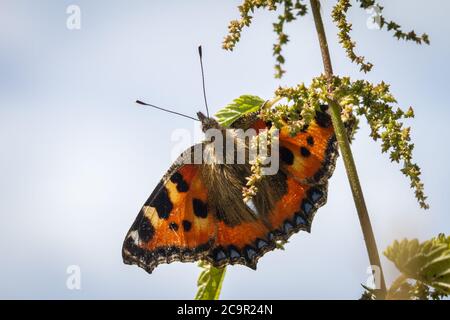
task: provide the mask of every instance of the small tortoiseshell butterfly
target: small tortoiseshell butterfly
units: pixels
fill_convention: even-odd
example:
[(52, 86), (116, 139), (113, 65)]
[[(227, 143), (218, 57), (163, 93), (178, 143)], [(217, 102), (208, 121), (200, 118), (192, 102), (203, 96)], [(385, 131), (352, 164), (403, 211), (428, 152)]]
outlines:
[[(175, 162), (164, 176), (143, 206), (126, 236), (122, 251), (123, 259), (126, 264), (135, 264), (151, 273), (159, 264), (177, 261), (186, 262), (205, 260), (217, 268), (230, 264), (241, 264), (256, 270), (257, 260), (267, 252), (275, 249), (278, 240), (285, 241), (293, 234), (301, 230), (309, 232), (315, 212), (326, 203), (328, 178), (332, 175), (338, 153), (336, 139), (328, 109), (324, 105), (307, 128), (292, 137), (287, 127), (281, 128), (279, 132), (279, 171), (274, 175), (263, 176), (258, 185), (258, 193), (253, 197), (251, 206), (243, 202), (242, 191), (247, 183), (246, 179), (251, 173), (250, 164), (228, 164), (218, 163), (186, 164), (185, 160), (193, 158), (195, 148), (199, 146), (204, 150), (212, 149), (213, 145), (212, 141), (205, 141), (186, 150)], [(227, 129), (269, 129), (272, 124), (261, 121), (256, 111), (237, 120)], [(208, 129), (213, 128), (224, 130), (215, 119), (208, 117), (199, 112), (198, 116), (204, 132)]]

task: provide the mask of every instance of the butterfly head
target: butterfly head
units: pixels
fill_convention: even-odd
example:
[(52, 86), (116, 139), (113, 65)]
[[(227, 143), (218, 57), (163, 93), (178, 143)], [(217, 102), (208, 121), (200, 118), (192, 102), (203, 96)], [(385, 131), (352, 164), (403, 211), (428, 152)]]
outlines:
[(210, 129), (214, 128), (215, 129), (221, 129), (221, 127), (219, 123), (213, 118), (212, 117), (208, 117), (201, 112), (198, 112), (197, 115), (202, 125), (202, 131), (205, 132)]

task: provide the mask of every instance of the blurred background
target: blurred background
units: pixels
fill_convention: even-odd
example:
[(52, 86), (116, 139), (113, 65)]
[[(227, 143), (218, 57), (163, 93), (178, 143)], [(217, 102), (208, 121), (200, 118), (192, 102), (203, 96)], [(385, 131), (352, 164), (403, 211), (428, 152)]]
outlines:
[[(0, 298), (60, 299), (181, 299), (194, 297), (199, 269), (195, 264), (176, 263), (158, 267), (150, 276), (138, 267), (123, 265), (121, 255), (122, 241), (141, 206), (171, 163), (172, 134), (177, 128), (197, 132), (198, 123), (155, 110), (142, 108), (133, 102), (139, 99), (191, 115), (204, 108), (197, 45), (203, 44), (209, 106), (215, 112), (241, 94), (253, 94), (268, 99), (279, 85), (293, 85), (310, 80), (322, 72), (322, 63), (311, 14), (290, 24), (286, 28), (291, 40), (285, 49), (287, 75), (281, 80), (274, 79), (272, 48), (275, 36), (272, 32), (273, 13), (255, 12), (253, 26), (246, 30), (233, 53), (220, 49), (230, 20), (237, 18), (239, 1), (112, 1), (0, 0)], [(330, 17), (331, 1), (323, 1), (323, 14), (336, 74), (388, 83), (402, 107), (415, 106), (416, 118), (410, 121), (415, 148), (414, 157), (421, 167), (431, 210), (420, 210), (407, 180), (380, 150), (380, 145), (369, 138), (367, 126), (362, 121), (353, 148), (380, 252), (394, 240), (406, 237), (424, 240), (450, 229), (448, 182), (450, 178), (448, 141), (449, 41), (450, 26), (445, 22), (450, 11), (450, 1), (381, 1), (385, 16), (398, 22), (405, 29), (429, 33), (431, 47), (396, 41), (391, 34), (367, 27), (368, 13), (356, 7), (349, 10), (358, 52), (376, 65), (372, 73), (365, 75), (349, 62), (337, 41), (335, 28)], [(221, 297), (225, 299), (312, 299), (359, 298), (369, 275), (367, 253), (342, 162), (339, 158), (336, 170), (330, 181), (328, 203), (318, 211), (311, 234), (301, 233), (292, 236), (284, 251), (279, 250), (266, 254), (260, 261), (256, 272), (240, 265), (228, 268)], [(81, 290), (71, 290), (66, 286), (68, 266), (79, 266), (81, 273)], [(68, 5), (78, 5), (81, 13), (80, 29), (67, 28)], [(388, 282), (395, 278), (397, 272), (391, 263), (382, 258)]]

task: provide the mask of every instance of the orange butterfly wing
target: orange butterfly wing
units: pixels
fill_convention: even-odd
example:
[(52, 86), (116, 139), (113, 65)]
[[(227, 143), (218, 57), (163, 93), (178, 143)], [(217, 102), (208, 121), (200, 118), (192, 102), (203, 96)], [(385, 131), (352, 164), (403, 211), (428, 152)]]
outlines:
[[(170, 263), (174, 261), (191, 262), (197, 260), (206, 260), (217, 267), (229, 264), (242, 264), (255, 269), (258, 259), (267, 252), (276, 248), (276, 240), (286, 240), (301, 229), (309, 232), (315, 212), (326, 202), (327, 190), (327, 181), (334, 169), (337, 152), (336, 140), (329, 115), (324, 112), (319, 114), (307, 129), (293, 137), (289, 135), (287, 128), (280, 129), (280, 159), (281, 169), (278, 175), (285, 180), (286, 192), (275, 204), (266, 220), (260, 219), (231, 226), (226, 224), (222, 219), (218, 219), (216, 209), (208, 203), (208, 191), (203, 183), (200, 173), (201, 165), (184, 164), (176, 163), (168, 172), (144, 205), (126, 237), (123, 248), (124, 263), (136, 264), (150, 273), (159, 263)], [(266, 124), (260, 120), (255, 120), (250, 126), (256, 129), (266, 128)]]
[(144, 205), (126, 236), (122, 250), (124, 262), (128, 264), (136, 264), (150, 272), (160, 263), (169, 263), (176, 261), (191, 262), (203, 258), (209, 249), (214, 237), (214, 223), (212, 215), (207, 215), (207, 192), (198, 174), (198, 165), (186, 164), (184, 165), (175, 165), (171, 168)]
[[(216, 266), (239, 263), (255, 269), (258, 259), (267, 252), (276, 248), (276, 240), (286, 241), (293, 234), (301, 230), (309, 232), (314, 215), (318, 208), (324, 205), (327, 199), (327, 179), (332, 175), (338, 153), (336, 140), (330, 117), (325, 111), (318, 113), (316, 118), (304, 132), (298, 133), (295, 137), (291, 137), (287, 127), (280, 129), (280, 157), (281, 171), (286, 181), (287, 188), (286, 192), (269, 214), (269, 228), (262, 221), (248, 222), (232, 227), (228, 226), (223, 223), (219, 223), (217, 238), (212, 252), (208, 260)], [(261, 120), (256, 120), (249, 126), (256, 130), (268, 128), (266, 124)]]

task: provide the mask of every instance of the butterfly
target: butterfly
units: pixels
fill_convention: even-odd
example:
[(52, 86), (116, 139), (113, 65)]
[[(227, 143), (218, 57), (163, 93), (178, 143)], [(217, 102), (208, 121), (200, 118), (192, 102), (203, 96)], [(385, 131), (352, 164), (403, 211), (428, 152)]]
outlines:
[[(206, 261), (216, 267), (239, 264), (255, 269), (259, 258), (268, 252), (275, 249), (278, 241), (286, 241), (295, 233), (301, 230), (310, 232), (313, 219), (317, 209), (326, 203), (328, 181), (334, 170), (338, 152), (336, 138), (327, 106), (322, 106), (315, 119), (304, 129), (292, 137), (287, 126), (279, 128), (279, 169), (275, 174), (264, 176), (258, 183), (258, 191), (249, 204), (244, 202), (242, 196), (242, 189), (247, 183), (246, 179), (251, 173), (251, 166), (248, 162), (240, 164), (206, 163), (186, 163), (186, 159), (193, 159), (196, 148), (206, 152), (214, 147), (212, 141), (205, 141), (190, 148), (181, 154), (160, 181), (143, 206), (125, 237), (122, 253), (124, 263), (137, 265), (150, 273), (160, 264), (178, 261), (185, 262)], [(229, 126), (228, 130), (239, 129), (253, 129), (257, 130), (270, 129), (272, 124), (258, 118), (259, 110), (239, 118)], [(215, 119), (198, 112), (204, 133), (209, 129), (226, 130)]]

